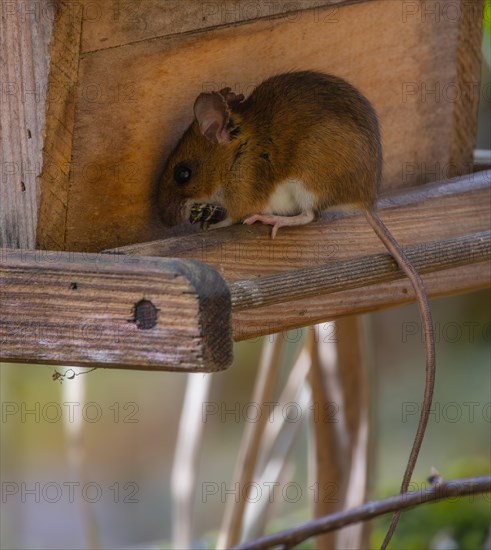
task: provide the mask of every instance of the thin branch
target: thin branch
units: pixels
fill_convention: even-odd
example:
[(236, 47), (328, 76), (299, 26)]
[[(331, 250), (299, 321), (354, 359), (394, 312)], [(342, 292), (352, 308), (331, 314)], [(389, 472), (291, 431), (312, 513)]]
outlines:
[[(311, 367), (309, 373), (309, 381), (312, 393), (312, 409), (316, 411), (311, 414), (310, 421), (312, 460), (309, 460), (309, 477), (317, 488), (329, 487), (330, 483), (336, 481), (337, 498), (314, 498), (312, 503), (314, 517), (320, 517), (334, 513), (345, 507), (345, 499), (346, 479), (349, 474), (351, 459), (349, 440), (346, 423), (345, 397), (341, 381), (336, 344), (331, 341), (324, 341), (316, 336), (316, 328), (311, 326), (307, 332), (306, 345), (309, 350), (311, 359)], [(337, 548), (336, 539), (336, 534), (329, 533), (317, 538), (315, 542), (315, 549), (320, 550), (324, 548)], [(334, 402), (337, 406), (335, 422), (327, 422), (324, 416)], [(328, 323), (335, 331), (335, 324)]]
[[(227, 504), (217, 545), (218, 549), (228, 548), (240, 541), (243, 523), (243, 518), (246, 506), (246, 495), (244, 490), (253, 480), (264, 430), (268, 420), (268, 415), (262, 414), (256, 422), (249, 422), (245, 425), (234, 472), (234, 481), (240, 489), (240, 497), (238, 502), (231, 501)], [(273, 341), (265, 340), (253, 394), (252, 402), (262, 407), (267, 403), (272, 401), (280, 367), (280, 360), (285, 342), (283, 334), (276, 334)]]
[(194, 373), (188, 373), (187, 378), (185, 396), (182, 408), (176, 445), (171, 478), (171, 483), (173, 502), (173, 548), (187, 548), (191, 547), (193, 523), (193, 508), (196, 491), (196, 483), (202, 442), (205, 426), (202, 417), (203, 405), (207, 400), (210, 393), (212, 380), (211, 376)]
[(381, 500), (369, 502), (361, 506), (345, 511), (308, 521), (297, 527), (289, 529), (270, 535), (262, 537), (235, 547), (235, 550), (262, 550), (277, 546), (287, 549), (299, 544), (309, 538), (355, 523), (369, 520), (375, 517), (399, 510), (405, 510), (425, 503), (434, 502), (453, 497), (482, 493), (491, 491), (491, 476), (482, 476), (484, 477), (457, 479), (439, 483), (427, 489), (411, 492)]
[[(275, 408), (274, 420), (265, 426), (261, 448), (261, 455), (257, 467), (258, 474), (255, 479), (260, 487), (266, 487), (266, 483), (275, 483), (279, 482), (287, 467), (293, 446), (304, 422), (287, 422), (287, 416), (278, 412), (283, 405), (294, 402), (299, 405), (301, 411), (307, 411), (311, 400), (311, 393), (310, 388), (306, 382), (306, 378), (311, 360), (308, 353), (303, 346), (291, 370), (286, 383), (278, 400), (278, 404)], [(242, 536), (244, 540), (257, 537), (264, 533), (268, 518), (272, 508), (268, 497), (268, 492), (264, 491), (259, 502), (247, 502)]]

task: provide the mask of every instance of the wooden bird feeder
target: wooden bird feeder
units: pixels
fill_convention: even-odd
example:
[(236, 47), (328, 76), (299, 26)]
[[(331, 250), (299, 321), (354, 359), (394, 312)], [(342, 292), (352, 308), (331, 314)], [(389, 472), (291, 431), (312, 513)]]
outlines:
[(215, 371), (231, 365), (233, 341), (413, 301), (412, 291), (361, 216), (329, 215), (305, 227), (284, 229), (273, 242), (266, 226), (238, 227), (171, 237), (155, 213), (155, 192), (165, 158), (191, 120), (193, 100), (201, 91), (230, 86), (238, 93), (248, 93), (267, 76), (294, 69), (314, 69), (346, 77), (372, 101), (381, 118), (385, 161), (383, 191), (379, 204), (381, 216), (420, 268), (431, 297), (483, 288), (489, 284), (490, 171), (477, 173), (473, 166), (479, 86), (482, 0), (419, 2), (319, 0), (292, 2), (130, 2), (48, 0), (34, 3), (4, 3), (1, 21), (3, 60), (1, 117), (3, 170), (1, 181), (1, 284), (0, 357), (5, 361), (187, 371)]

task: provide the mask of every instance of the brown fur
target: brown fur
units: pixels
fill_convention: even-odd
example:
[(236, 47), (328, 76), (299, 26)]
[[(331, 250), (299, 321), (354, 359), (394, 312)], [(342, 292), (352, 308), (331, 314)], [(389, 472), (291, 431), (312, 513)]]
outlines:
[[(261, 213), (277, 184), (286, 179), (300, 179), (308, 190), (316, 195), (318, 211), (337, 205), (352, 203), (369, 207), (374, 203), (382, 168), (382, 154), (377, 117), (369, 101), (350, 84), (334, 76), (306, 71), (275, 76), (261, 83), (246, 100), (229, 104), (232, 139), (224, 143), (212, 143), (202, 135), (195, 119), (169, 157), (160, 185), (159, 205), (164, 222), (177, 223), (185, 220), (171, 211), (188, 199), (205, 202), (221, 188), (223, 195), (223, 203), (234, 223), (252, 214)], [(193, 177), (188, 184), (179, 187), (173, 179), (173, 168), (184, 160), (193, 166)]]

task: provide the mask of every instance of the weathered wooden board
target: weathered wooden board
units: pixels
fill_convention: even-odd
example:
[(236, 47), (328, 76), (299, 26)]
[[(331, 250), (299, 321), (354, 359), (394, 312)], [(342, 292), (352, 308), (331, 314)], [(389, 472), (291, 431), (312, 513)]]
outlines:
[[(271, 227), (257, 223), (251, 226), (237, 225), (228, 228), (203, 231), (197, 234), (125, 246), (117, 249), (120, 253), (165, 257), (179, 257), (199, 260), (216, 268), (228, 282), (265, 276), (307, 267), (314, 267), (334, 261), (346, 260), (387, 251), (361, 213), (326, 212), (322, 218), (302, 227), (292, 228), (281, 228), (275, 240), (270, 239)], [(486, 230), (491, 227), (491, 170), (441, 182), (437, 182), (387, 195), (377, 201), (380, 216), (402, 246), (436, 241)]]
[[(94, 250), (155, 239), (166, 234), (155, 213), (155, 190), (166, 156), (192, 118), (192, 103), (200, 91), (229, 84), (237, 91), (246, 93), (271, 74), (294, 69), (314, 69), (332, 72), (350, 80), (370, 98), (380, 114), (385, 152), (385, 187), (405, 187), (469, 171), (475, 131), (479, 56), (481, 1), (456, 3), (452, 1), (399, 3), (392, 0), (333, 5), (237, 24), (224, 23), (212, 29), (196, 31), (194, 14), (186, 32), (165, 36), (170, 12), (149, 9), (153, 16), (148, 40), (140, 27), (149, 17), (117, 23), (117, 36), (111, 47), (93, 49), (108, 33), (107, 17), (83, 25), (81, 54), (75, 99), (71, 159), (68, 172), (51, 165), (52, 172), (43, 173), (41, 191), (49, 204), (54, 187), (66, 216), (53, 216), (49, 208), (41, 210), (38, 237), (40, 247)], [(184, 1), (180, 17), (184, 19), (188, 4)]]
[[(365, 288), (354, 289), (324, 296), (290, 302), (279, 306), (266, 307), (237, 313), (233, 318), (234, 341), (239, 341), (277, 333), (286, 330), (291, 330), (344, 317), (349, 314), (358, 315), (414, 302), (409, 284), (405, 279), (391, 283), (371, 286), (369, 291)], [(491, 276), (491, 264), (487, 261), (423, 276), (426, 289), (431, 299), (451, 295), (455, 295), (489, 287)]]
[(45, 103), (47, 91), (49, 59), (47, 51), (54, 20), (46, 15), (53, 13), (53, 0), (44, 0), (40, 2), (0, 2), (0, 207), (0, 246), (35, 248), (38, 201), (38, 178), (42, 165), (42, 134), (45, 123)]
[(55, 29), (51, 45), (51, 67), (47, 97), (47, 113), (44, 143), (43, 163), (38, 214), (37, 242), (42, 242), (47, 249), (64, 250), (67, 209), (69, 198), (69, 186), (70, 176), (73, 169), (72, 160), (75, 114), (77, 102), (79, 57), (82, 23), (82, 12), (73, 2), (61, 0), (57, 5), (55, 20)]
[[(270, 228), (260, 225), (235, 227), (214, 230), (194, 235), (123, 247), (120, 252), (153, 256), (171, 256), (198, 259), (216, 268), (228, 283), (290, 271), (385, 252), (384, 248), (362, 215), (341, 215), (329, 217), (327, 213), (323, 219), (300, 228), (282, 228), (274, 241), (269, 238)], [(439, 253), (431, 242), (491, 229), (491, 170), (445, 182), (432, 184), (388, 196), (379, 201), (380, 216), (403, 246), (420, 245), (422, 252), (433, 256)], [(414, 298), (409, 280), (403, 279), (364, 288), (293, 301), (234, 313), (234, 338), (238, 340), (320, 322), (352, 313), (360, 313), (411, 302)], [(434, 297), (488, 287), (491, 274), (491, 265), (469, 254), (468, 265), (423, 275), (429, 294)]]
[(211, 372), (227, 368), (232, 363), (231, 313), (230, 296), (226, 285), (219, 275), (207, 266), (194, 261), (152, 259), (115, 255), (103, 255), (0, 249), (0, 360), (11, 362), (74, 365), (188, 372)]
[(82, 41), (82, 52), (87, 52), (114, 47), (154, 38), (206, 30), (211, 28), (234, 25), (261, 19), (272, 20), (286, 15), (291, 22), (305, 16), (304, 10), (309, 9), (319, 10), (329, 5), (329, 10), (324, 9), (323, 16), (326, 21), (329, 17), (334, 20), (341, 4), (361, 2), (367, 0), (298, 0), (293, 2), (289, 0), (223, 0), (217, 1), (197, 0), (91, 0), (86, 3), (82, 14), (84, 26)]
[[(309, 267), (269, 276), (238, 281), (230, 286), (233, 311), (241, 311), (304, 299), (362, 287), (369, 289), (371, 285), (390, 282), (405, 276), (392, 256), (388, 252), (349, 260), (333, 262), (321, 266)], [(472, 263), (491, 261), (491, 229), (457, 238), (424, 243), (424, 247), (419, 244), (406, 247), (404, 251), (408, 260), (421, 275), (445, 270)]]

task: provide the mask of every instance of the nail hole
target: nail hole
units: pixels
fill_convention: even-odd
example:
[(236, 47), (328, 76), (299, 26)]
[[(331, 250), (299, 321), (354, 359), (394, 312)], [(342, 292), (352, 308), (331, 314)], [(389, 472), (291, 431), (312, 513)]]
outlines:
[(141, 330), (146, 330), (151, 329), (155, 327), (157, 323), (158, 314), (158, 310), (150, 300), (142, 299), (133, 306), (133, 319), (129, 320), (136, 324), (137, 328)]

